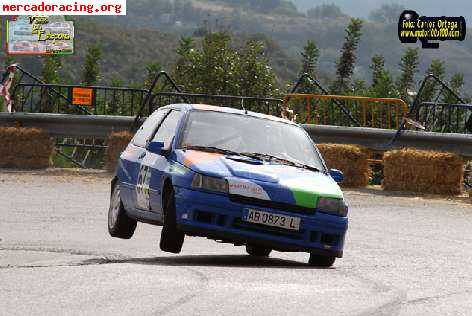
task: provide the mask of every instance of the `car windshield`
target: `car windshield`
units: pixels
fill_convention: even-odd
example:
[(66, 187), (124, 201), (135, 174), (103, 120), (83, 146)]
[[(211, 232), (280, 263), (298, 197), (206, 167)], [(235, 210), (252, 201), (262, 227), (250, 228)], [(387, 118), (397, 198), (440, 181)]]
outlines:
[(218, 112), (213, 111), (191, 111), (183, 135), (181, 143), (181, 148), (207, 148), (225, 150), (232, 154), (244, 153), (257, 158), (292, 162), (323, 171), (324, 167), (318, 154), (311, 140), (303, 129), (296, 125), (245, 115)]

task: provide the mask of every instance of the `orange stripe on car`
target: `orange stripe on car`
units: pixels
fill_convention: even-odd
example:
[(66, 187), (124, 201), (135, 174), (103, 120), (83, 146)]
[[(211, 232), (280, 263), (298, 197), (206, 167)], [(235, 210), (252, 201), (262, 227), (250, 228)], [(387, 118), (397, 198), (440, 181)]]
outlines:
[(199, 110), (211, 111), (215, 111), (222, 112), (222, 109), (220, 107), (211, 105), (203, 104), (195, 104), (194, 103), (193, 108)]
[(223, 155), (219, 153), (210, 153), (198, 151), (187, 151), (185, 156), (184, 165), (188, 167), (194, 164), (199, 163), (216, 160), (220, 158)]

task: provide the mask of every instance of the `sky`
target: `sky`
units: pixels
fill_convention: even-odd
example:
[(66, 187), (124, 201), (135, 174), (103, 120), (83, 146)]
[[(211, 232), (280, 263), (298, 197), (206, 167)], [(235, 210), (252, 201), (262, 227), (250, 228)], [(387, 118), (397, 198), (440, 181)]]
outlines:
[(306, 10), (307, 8), (326, 3), (333, 3), (341, 7), (344, 12), (352, 16), (365, 18), (368, 17), (370, 11), (386, 3), (397, 3), (402, 5), (409, 9), (417, 11), (419, 15), (438, 16), (446, 15), (451, 16), (463, 16), (466, 18), (466, 22), (472, 21), (472, 0), (392, 0), (394, 1), (388, 0), (291, 0), (302, 9)]

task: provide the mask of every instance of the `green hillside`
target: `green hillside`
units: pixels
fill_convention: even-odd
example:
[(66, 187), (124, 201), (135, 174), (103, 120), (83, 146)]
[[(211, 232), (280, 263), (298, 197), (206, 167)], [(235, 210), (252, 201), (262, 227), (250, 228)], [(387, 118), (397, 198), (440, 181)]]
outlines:
[[(145, 65), (152, 62), (158, 62), (168, 70), (176, 58), (175, 49), (181, 35), (192, 35), (198, 39), (202, 34), (202, 29), (221, 30), (229, 31), (238, 44), (238, 39), (255, 38), (263, 40), (267, 47), (266, 54), (277, 74), (281, 86), (296, 79), (300, 70), (300, 52), (307, 40), (314, 40), (320, 51), (318, 66), (319, 77), (326, 81), (334, 76), (336, 63), (344, 38), (344, 30), (350, 18), (344, 14), (335, 18), (325, 19), (294, 11), (291, 4), (284, 0), (263, 0), (259, 1), (231, 0), (139, 0), (128, 3), (128, 17), (86, 17), (76, 18), (76, 55), (64, 58), (64, 67), (62, 71), (66, 82), (79, 82), (84, 53), (88, 45), (94, 43), (100, 44), (103, 50), (102, 71), (102, 83), (109, 83), (113, 79), (119, 79), (127, 85), (143, 81)], [(354, 74), (355, 78), (370, 80), (370, 72), (369, 65), (373, 56), (379, 54), (385, 56), (387, 69), (395, 76), (399, 74), (398, 66), (402, 53), (408, 46), (400, 43), (397, 37), (396, 25), (365, 21), (363, 29), (363, 34), (357, 54), (358, 58)], [(447, 76), (457, 72), (464, 72), (466, 87), (472, 87), (472, 42), (467, 40), (463, 42), (441, 42), (439, 50), (420, 50), (420, 73), (415, 80), (420, 80), (426, 69), (433, 59), (445, 60)], [(40, 70), (39, 57), (24, 57), (17, 59), (38, 74)], [(270, 10), (263, 5), (274, 5)], [(419, 43), (409, 47), (420, 47)]]

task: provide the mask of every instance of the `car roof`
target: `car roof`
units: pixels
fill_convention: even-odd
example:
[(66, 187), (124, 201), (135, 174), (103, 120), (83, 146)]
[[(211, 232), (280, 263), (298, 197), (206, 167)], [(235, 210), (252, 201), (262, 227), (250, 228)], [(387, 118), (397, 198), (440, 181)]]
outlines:
[(238, 109), (220, 106), (209, 105), (205, 104), (191, 104), (183, 103), (179, 104), (172, 104), (159, 109), (178, 109), (186, 111), (211, 111), (224, 113), (244, 115), (275, 121), (295, 125), (297, 124), (293, 122), (279, 117), (250, 111), (246, 111), (242, 109)]

